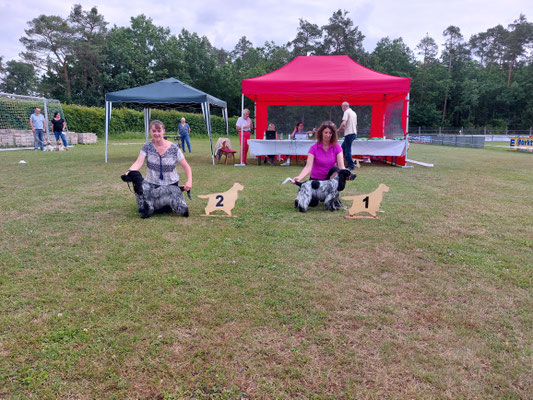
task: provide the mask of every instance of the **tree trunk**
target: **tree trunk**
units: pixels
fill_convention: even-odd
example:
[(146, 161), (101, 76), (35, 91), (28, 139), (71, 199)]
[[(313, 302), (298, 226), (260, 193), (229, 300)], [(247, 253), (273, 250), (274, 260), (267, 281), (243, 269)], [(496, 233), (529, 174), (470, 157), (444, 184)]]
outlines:
[[(444, 123), (446, 116), (447, 101), (449, 88), (449, 83), (447, 83), (447, 85), (444, 102), (443, 109), (442, 122)], [(450, 70), (451, 72), (452, 58), (452, 54), (450, 49), (449, 57), (448, 74), (450, 75), (450, 79), (451, 79)]]
[(71, 97), (71, 87), (68, 72), (66, 60), (65, 61), (63, 64), (63, 74), (66, 85), (67, 95), (67, 97), (70, 101)]
[(512, 58), (509, 65), (508, 80), (507, 85), (508, 83), (508, 87), (510, 86), (511, 78), (512, 71), (514, 63), (514, 58)]
[(444, 123), (446, 116), (447, 101), (448, 93), (448, 88), (446, 91), (444, 102), (443, 108), (442, 121)]

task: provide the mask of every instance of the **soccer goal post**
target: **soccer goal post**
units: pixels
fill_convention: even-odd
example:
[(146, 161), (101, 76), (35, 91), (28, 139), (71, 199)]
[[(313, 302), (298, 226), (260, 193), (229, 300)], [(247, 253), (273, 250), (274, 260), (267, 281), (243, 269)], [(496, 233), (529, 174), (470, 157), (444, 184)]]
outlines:
[[(56, 140), (51, 136), (50, 127), (50, 123), (55, 113), (59, 112), (62, 118), (66, 121), (64, 113), (59, 100), (41, 97), (25, 96), (0, 92), (0, 145), (5, 146), (25, 147), (30, 144), (26, 142), (16, 142), (10, 135), (16, 132), (31, 132), (30, 119), (30, 115), (35, 112), (35, 108), (40, 108), (43, 115), (46, 121), (46, 134), (45, 139), (51, 142)], [(68, 133), (68, 124), (65, 130)]]

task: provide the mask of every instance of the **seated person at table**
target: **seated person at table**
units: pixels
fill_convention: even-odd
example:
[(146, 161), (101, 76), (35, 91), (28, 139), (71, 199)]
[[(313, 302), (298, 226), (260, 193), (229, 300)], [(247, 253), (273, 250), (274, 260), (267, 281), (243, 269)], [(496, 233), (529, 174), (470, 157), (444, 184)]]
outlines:
[(330, 169), (335, 166), (341, 169), (345, 168), (342, 148), (338, 143), (337, 130), (335, 124), (330, 121), (324, 121), (317, 132), (317, 142), (310, 147), (306, 165), (300, 174), (294, 178), (294, 181), (302, 181), (310, 172), (310, 178), (316, 180), (325, 180)]
[[(299, 121), (298, 121), (293, 130), (290, 134), (289, 138), (294, 140), (295, 138), (296, 140), (296, 135), (305, 135), (307, 139), (307, 135), (311, 135), (315, 132), (313, 131), (304, 131), (303, 126), (303, 122)], [(290, 164), (290, 157), (289, 155), (285, 163), (281, 164), (281, 165), (285, 166), (289, 166)]]
[[(278, 140), (278, 134), (275, 127), (275, 124), (271, 123), (269, 123), (268, 126), (267, 131), (274, 131), (275, 133), (275, 140)], [(269, 161), (270, 165), (274, 165), (274, 163), (275, 155), (268, 155), (267, 157)], [(265, 135), (264, 139), (268, 139), (266, 137), (266, 132)], [(266, 163), (266, 158), (265, 161)]]
[(313, 131), (304, 131), (303, 124), (303, 122), (299, 121), (295, 126), (295, 127), (291, 133), (290, 135), (291, 139), (295, 139), (297, 137), (294, 135), (298, 134), (302, 135), (306, 135), (308, 136), (313, 134), (315, 132)]

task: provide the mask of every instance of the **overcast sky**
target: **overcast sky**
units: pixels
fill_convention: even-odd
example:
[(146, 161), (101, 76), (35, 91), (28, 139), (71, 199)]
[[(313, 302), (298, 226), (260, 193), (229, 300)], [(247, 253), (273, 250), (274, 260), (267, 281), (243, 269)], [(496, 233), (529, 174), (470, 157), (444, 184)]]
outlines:
[(263, 45), (265, 41), (273, 41), (280, 46), (295, 38), (300, 18), (321, 26), (327, 23), (332, 13), (339, 9), (347, 10), (354, 23), (365, 36), (364, 44), (366, 51), (372, 51), (379, 39), (388, 36), (392, 39), (402, 37), (412, 51), (427, 32), (439, 45), (443, 43), (442, 31), (452, 24), (458, 26), (466, 40), (473, 34), (481, 32), (498, 24), (506, 26), (513, 22), (521, 13), (525, 14), (529, 22), (533, 21), (533, 0), (408, 0), (404, 1), (392, 0), (290, 0), (280, 1), (270, 0), (252, 1), (188, 0), (147, 0), (82, 0), (70, 2), (63, 0), (47, 0), (40, 2), (24, 0), (0, 0), (0, 54), (5, 62), (12, 59), (19, 59), (18, 54), (24, 49), (19, 41), (29, 21), (41, 14), (67, 17), (74, 3), (82, 4), (84, 11), (96, 6), (110, 26), (129, 26), (130, 17), (144, 14), (152, 19), (156, 25), (170, 28), (177, 35), (183, 27), (202, 36), (206, 35), (214, 46), (231, 51), (241, 36), (246, 36), (255, 47)]

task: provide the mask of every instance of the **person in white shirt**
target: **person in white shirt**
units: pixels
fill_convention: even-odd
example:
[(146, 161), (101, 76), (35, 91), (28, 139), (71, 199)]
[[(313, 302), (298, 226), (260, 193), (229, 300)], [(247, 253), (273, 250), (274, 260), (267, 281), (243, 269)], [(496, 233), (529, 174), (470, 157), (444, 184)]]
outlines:
[(339, 127), (338, 131), (344, 131), (344, 140), (342, 146), (344, 156), (346, 160), (346, 166), (351, 170), (355, 169), (355, 165), (352, 158), (352, 142), (356, 139), (357, 135), (357, 116), (355, 112), (351, 109), (348, 102), (343, 102), (341, 106), (344, 113), (343, 116), (341, 125)]
[(241, 164), (246, 164), (247, 155), (248, 149), (248, 141), (251, 136), (251, 131), (253, 128), (253, 123), (250, 117), (249, 118), (250, 112), (248, 109), (243, 109), (243, 116), (239, 117), (236, 124), (236, 128), (238, 133), (239, 140), (241, 145)]

